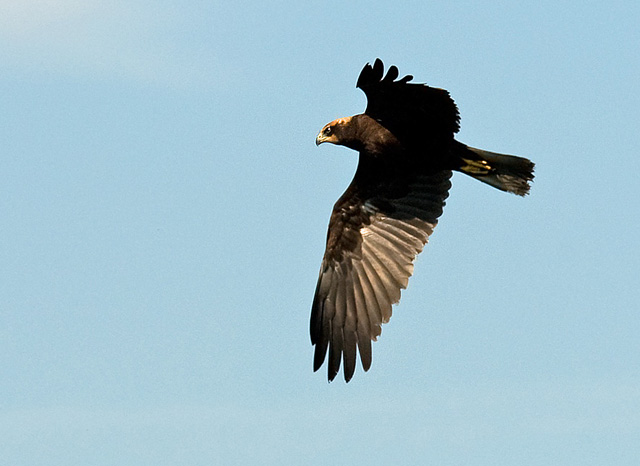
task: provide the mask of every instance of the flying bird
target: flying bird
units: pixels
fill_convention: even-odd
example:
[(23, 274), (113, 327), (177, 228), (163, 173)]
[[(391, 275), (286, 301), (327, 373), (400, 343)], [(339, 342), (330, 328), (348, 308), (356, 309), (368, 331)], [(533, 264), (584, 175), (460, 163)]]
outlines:
[(355, 85), (366, 93), (367, 103), (365, 113), (335, 120), (324, 126), (316, 138), (316, 145), (326, 142), (345, 146), (359, 152), (358, 166), (352, 182), (335, 204), (330, 218), (325, 251), (313, 301), (310, 325), (311, 342), (315, 346), (314, 372), (320, 368), (328, 355), (328, 380), (334, 380), (343, 361), (344, 378), (348, 382), (354, 374), (358, 350), (364, 372), (370, 368), (372, 357), (371, 343), (381, 334), (381, 326), (391, 318), (392, 305), (400, 301), (401, 289), (405, 289), (413, 270), (413, 261), (422, 250), (442, 213), (451, 184), (452, 171), (456, 170), (501, 190), (523, 196), (528, 194), (535, 164), (525, 158), (495, 153), (470, 147), (453, 139), (459, 128), (459, 111), (446, 90), (412, 82), (411, 75), (398, 79), (398, 68), (391, 65), (385, 76), (383, 63), (377, 58), (373, 65), (365, 64)]

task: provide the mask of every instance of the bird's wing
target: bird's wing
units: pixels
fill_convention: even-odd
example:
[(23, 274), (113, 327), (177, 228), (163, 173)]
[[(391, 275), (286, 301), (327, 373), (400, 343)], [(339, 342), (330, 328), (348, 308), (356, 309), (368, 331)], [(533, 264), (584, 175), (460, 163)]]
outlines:
[(405, 288), (413, 271), (413, 259), (422, 251), (441, 214), (450, 186), (451, 171), (438, 171), (424, 175), (371, 177), (371, 172), (362, 168), (363, 156), (351, 185), (335, 205), (330, 221), (325, 255), (323, 259), (313, 303), (310, 328), (312, 342), (315, 346), (314, 370), (318, 370), (324, 361), (328, 350), (328, 379), (333, 380), (344, 360), (344, 379), (349, 382), (355, 370), (357, 345), (364, 370), (368, 370), (371, 363), (371, 341), (381, 334), (381, 325), (390, 319), (392, 305), (400, 300), (400, 290)]
[(447, 90), (431, 87), (424, 84), (410, 83), (414, 76), (409, 75), (397, 80), (398, 68), (392, 65), (384, 76), (384, 64), (377, 58), (373, 65), (368, 64), (364, 66), (358, 78), (356, 86), (364, 91), (367, 97), (367, 105), (365, 113), (379, 122), (405, 143), (411, 142), (413, 138), (420, 138), (425, 141), (431, 138), (451, 138), (459, 129), (459, 112), (453, 100)]

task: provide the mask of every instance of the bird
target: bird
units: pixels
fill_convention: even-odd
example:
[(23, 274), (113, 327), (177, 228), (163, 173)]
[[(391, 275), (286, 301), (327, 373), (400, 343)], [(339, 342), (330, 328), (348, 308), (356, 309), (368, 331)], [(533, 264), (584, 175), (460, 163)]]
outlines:
[(329, 383), (337, 376), (342, 362), (345, 382), (349, 382), (355, 371), (358, 352), (364, 372), (368, 371), (372, 361), (372, 344), (381, 334), (382, 324), (389, 321), (392, 311), (413, 272), (414, 259), (423, 249), (441, 216), (451, 185), (452, 171), (461, 172), (500, 190), (522, 196), (528, 195), (534, 175), (534, 163), (526, 158), (486, 151), (468, 146), (454, 139), (460, 127), (459, 110), (447, 90), (413, 82), (411, 74), (400, 78), (398, 68), (391, 65), (385, 75), (383, 62), (377, 58), (373, 64), (366, 63), (355, 84), (367, 97), (365, 113), (337, 119), (325, 125), (316, 137), (316, 145), (327, 143), (345, 146), (358, 152), (358, 163), (353, 180), (335, 204), (330, 217), (325, 250), (311, 308), (310, 329), (311, 342), (314, 347), (313, 368), (316, 372), (328, 357), (327, 375)]

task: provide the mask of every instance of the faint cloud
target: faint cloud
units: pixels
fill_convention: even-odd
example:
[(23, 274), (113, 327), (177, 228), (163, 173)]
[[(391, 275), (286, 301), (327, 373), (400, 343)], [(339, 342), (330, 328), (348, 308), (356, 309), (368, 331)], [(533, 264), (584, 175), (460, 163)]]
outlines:
[(147, 4), (69, 0), (26, 0), (0, 1), (0, 57), (5, 65), (17, 71), (39, 74), (52, 74), (133, 81), (145, 85), (155, 85), (181, 88), (219, 83), (230, 70), (222, 71), (214, 51), (184, 38), (184, 29), (190, 26), (181, 11)]
[(0, 4), (0, 34), (4, 36), (25, 37), (49, 27), (53, 27), (78, 18), (86, 14), (96, 10), (98, 3), (94, 1), (68, 0), (2, 0)]

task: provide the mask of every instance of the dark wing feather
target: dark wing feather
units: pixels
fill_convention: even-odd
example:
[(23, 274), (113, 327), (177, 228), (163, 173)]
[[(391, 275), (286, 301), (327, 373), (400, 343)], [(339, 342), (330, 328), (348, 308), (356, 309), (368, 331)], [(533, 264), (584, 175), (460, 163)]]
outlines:
[[(360, 73), (356, 86), (364, 91), (367, 97), (367, 107), (365, 113), (383, 125), (404, 143), (409, 146), (432, 140), (452, 139), (454, 134), (459, 131), (459, 112), (453, 100), (446, 90), (427, 86), (426, 84), (410, 83), (413, 78), (410, 74), (398, 80), (398, 69), (392, 65), (384, 76), (384, 64), (377, 58), (373, 65), (367, 64)], [(420, 137), (420, 141), (415, 140)]]
[(328, 350), (328, 379), (333, 380), (343, 362), (345, 380), (349, 382), (355, 370), (357, 349), (364, 371), (368, 370), (371, 364), (371, 342), (381, 334), (381, 325), (390, 319), (393, 304), (399, 302), (401, 289), (405, 288), (413, 271), (413, 259), (422, 251), (441, 214), (450, 186), (451, 171), (438, 171), (421, 175), (397, 174), (391, 177), (371, 177), (371, 172), (364, 169), (362, 161), (350, 186), (334, 207), (330, 222), (325, 255), (322, 264), (312, 308), (311, 323), (311, 341), (315, 345), (314, 370), (321, 368)]

